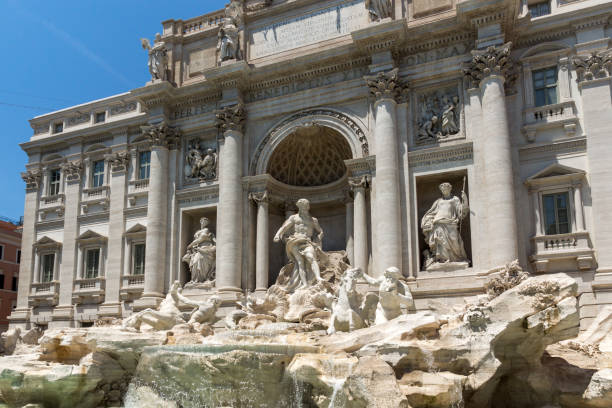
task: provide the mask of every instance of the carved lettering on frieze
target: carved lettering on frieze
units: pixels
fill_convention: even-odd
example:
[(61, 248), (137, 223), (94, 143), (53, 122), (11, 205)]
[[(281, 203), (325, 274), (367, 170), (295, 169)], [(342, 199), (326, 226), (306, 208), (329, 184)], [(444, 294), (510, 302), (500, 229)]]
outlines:
[(246, 119), (246, 110), (243, 104), (240, 103), (235, 105), (227, 106), (221, 109), (215, 110), (216, 122), (217, 127), (223, 132), (230, 130), (241, 132), (243, 132)]
[(456, 56), (465, 54), (468, 49), (468, 45), (464, 43), (460, 43), (449, 46), (436, 49), (408, 55), (403, 59), (403, 65), (412, 66), (422, 64)]
[(492, 75), (497, 75), (505, 78), (506, 88), (511, 88), (516, 80), (517, 73), (510, 55), (512, 43), (508, 42), (502, 46), (497, 47), (491, 46), (483, 50), (472, 50), (472, 60), (465, 64), (463, 71), (466, 79), (468, 88), (477, 88), (482, 80)]
[(142, 134), (151, 141), (152, 146), (156, 146), (170, 148), (176, 148), (178, 142), (180, 138), (180, 130), (176, 128), (168, 126), (163, 120), (162, 122), (152, 125), (141, 126)]
[(600, 78), (610, 77), (612, 74), (612, 51), (608, 50), (603, 52), (593, 52), (589, 55), (577, 56), (573, 58), (573, 63), (576, 69), (578, 76), (577, 80), (580, 82), (588, 81)]

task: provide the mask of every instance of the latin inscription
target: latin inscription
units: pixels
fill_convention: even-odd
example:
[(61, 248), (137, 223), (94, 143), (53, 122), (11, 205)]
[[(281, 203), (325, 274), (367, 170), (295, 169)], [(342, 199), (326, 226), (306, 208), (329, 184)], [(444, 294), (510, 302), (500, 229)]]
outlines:
[(204, 194), (206, 195), (196, 196), (177, 200), (179, 205), (191, 203), (197, 203), (206, 201), (210, 201), (218, 199), (218, 194)]
[(184, 108), (175, 110), (171, 114), (171, 119), (174, 120), (200, 115), (211, 112), (215, 109), (216, 104), (203, 104), (201, 105), (189, 106)]
[(468, 49), (467, 44), (455, 44), (455, 45), (415, 54), (410, 55), (404, 58), (404, 63), (409, 66), (421, 64), (455, 56), (460, 55), (467, 53)]
[(347, 34), (364, 26), (367, 21), (366, 9), (363, 0), (355, 0), (307, 14), (275, 23), (253, 31), (251, 35), (250, 58), (254, 59), (308, 45)]

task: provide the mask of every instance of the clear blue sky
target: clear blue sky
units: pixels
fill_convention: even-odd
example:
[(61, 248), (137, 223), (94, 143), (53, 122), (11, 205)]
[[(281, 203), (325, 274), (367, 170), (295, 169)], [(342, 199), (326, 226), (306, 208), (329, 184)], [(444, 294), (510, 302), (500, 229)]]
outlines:
[(0, 118), (2, 142), (0, 153), (0, 190), (3, 196), (0, 202), (0, 216), (19, 218), (23, 213), (25, 185), (20, 176), (27, 159), (18, 144), (28, 140), (33, 135), (27, 119), (55, 110), (124, 92), (144, 85), (150, 78), (146, 64), (147, 56), (139, 41), (141, 37), (153, 38), (156, 32), (161, 32), (161, 21), (169, 19), (186, 19), (223, 8), (227, 0), (180, 0), (174, 1), (142, 0), (0, 0), (0, 16), (4, 17), (0, 29), (3, 44), (0, 48), (3, 61), (0, 65)]

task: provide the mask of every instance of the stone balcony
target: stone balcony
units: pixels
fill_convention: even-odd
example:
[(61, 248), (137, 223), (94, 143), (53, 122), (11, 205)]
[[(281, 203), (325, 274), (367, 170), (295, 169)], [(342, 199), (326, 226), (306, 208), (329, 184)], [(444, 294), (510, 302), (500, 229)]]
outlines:
[(523, 112), (524, 121), (523, 132), (529, 142), (535, 142), (537, 132), (542, 130), (556, 128), (563, 128), (567, 136), (571, 137), (575, 135), (578, 122), (576, 107), (574, 101), (570, 100), (556, 104), (537, 107), (526, 108)]
[(52, 281), (50, 282), (36, 282), (31, 284), (30, 294), (28, 298), (28, 302), (30, 307), (45, 306), (54, 306), (58, 304), (59, 296), (59, 281)]
[(105, 287), (105, 277), (98, 277), (96, 278), (92, 278), (76, 279), (74, 283), (73, 296), (72, 294), (73, 303), (77, 304), (84, 303), (100, 303), (104, 301)]
[(130, 180), (128, 184), (128, 191), (127, 196), (128, 202), (130, 207), (134, 207), (141, 204), (140, 202), (144, 200), (148, 197), (149, 185), (149, 179), (141, 179), (137, 180)]
[(534, 264), (536, 272), (548, 272), (552, 263), (566, 261), (576, 262), (574, 266), (581, 270), (587, 270), (592, 269), (595, 265), (594, 252), (588, 231), (581, 231), (572, 233), (532, 237), (532, 241), (535, 252), (531, 257), (531, 262)]
[(81, 204), (81, 210), (82, 214), (87, 214), (92, 209), (100, 211), (107, 211), (109, 206), (110, 196), (110, 186), (99, 186), (101, 187), (96, 187), (84, 189), (82, 193)]
[(63, 217), (64, 212), (65, 208), (65, 195), (62, 193), (53, 195), (49, 196), (42, 196), (40, 199), (39, 210), (39, 214), (40, 220), (46, 220), (49, 213), (56, 213), (58, 217)]
[(122, 300), (133, 300), (137, 298), (141, 295), (144, 290), (144, 274), (138, 275), (122, 275), (122, 285), (120, 291), (120, 295)]

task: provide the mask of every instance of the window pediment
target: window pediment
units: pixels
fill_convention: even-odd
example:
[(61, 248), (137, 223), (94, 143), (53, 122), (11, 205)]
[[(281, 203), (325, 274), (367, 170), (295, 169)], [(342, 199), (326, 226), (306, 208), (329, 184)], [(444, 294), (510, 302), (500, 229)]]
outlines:
[(572, 184), (583, 179), (586, 175), (586, 171), (555, 163), (554, 163), (539, 171), (525, 180), (526, 186), (533, 187), (563, 184)]
[(77, 239), (80, 243), (93, 242), (106, 242), (107, 238), (96, 232), (91, 230), (87, 230), (78, 237)]
[(62, 243), (54, 240), (50, 238), (48, 236), (44, 236), (34, 243), (35, 248), (60, 248), (62, 245)]

